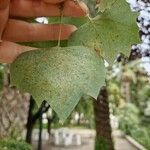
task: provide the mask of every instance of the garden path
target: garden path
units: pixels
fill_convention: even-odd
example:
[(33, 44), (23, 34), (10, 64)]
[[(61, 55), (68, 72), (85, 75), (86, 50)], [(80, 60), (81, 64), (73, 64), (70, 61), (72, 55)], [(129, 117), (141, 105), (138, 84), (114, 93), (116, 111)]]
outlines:
[[(83, 142), (82, 146), (76, 146), (62, 147), (58, 147), (57, 145), (57, 147), (51, 144), (49, 143), (51, 142), (43, 142), (43, 150), (93, 150), (94, 144), (94, 138), (95, 134), (94, 130), (78, 129), (70, 129), (75, 133), (80, 134), (83, 140)], [(115, 150), (140, 150), (138, 149), (122, 136), (118, 132), (114, 132), (113, 135), (114, 140), (115, 144)], [(33, 143), (36, 145), (38, 144)]]

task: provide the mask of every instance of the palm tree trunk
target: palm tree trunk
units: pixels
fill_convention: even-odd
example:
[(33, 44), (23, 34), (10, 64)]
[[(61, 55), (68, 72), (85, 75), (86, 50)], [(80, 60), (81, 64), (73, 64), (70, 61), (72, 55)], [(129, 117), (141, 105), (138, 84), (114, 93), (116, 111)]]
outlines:
[(30, 97), (29, 94), (23, 94), (18, 91), (15, 87), (11, 87), (10, 84), (9, 71), (9, 67), (7, 66), (5, 67), (4, 80), (4, 85), (3, 90), (0, 95), (0, 138), (9, 137), (21, 137), (22, 132), (24, 131), (27, 120), (28, 111), (29, 105), (29, 101)]
[(108, 93), (106, 87), (102, 87), (102, 88), (99, 94), (97, 101), (94, 101), (94, 109), (95, 119), (96, 133), (95, 146), (95, 150), (113, 150), (114, 148), (112, 139), (111, 134), (111, 130), (109, 114), (109, 108), (108, 97)]

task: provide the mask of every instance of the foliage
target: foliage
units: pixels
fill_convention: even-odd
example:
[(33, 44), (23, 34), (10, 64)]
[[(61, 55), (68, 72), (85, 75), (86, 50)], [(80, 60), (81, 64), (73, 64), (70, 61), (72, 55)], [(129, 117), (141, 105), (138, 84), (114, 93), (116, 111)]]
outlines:
[(123, 96), (123, 92), (121, 89), (123, 84), (129, 83), (129, 89), (123, 89), (125, 90), (129, 90), (130, 98), (130, 102), (134, 104), (138, 108), (140, 112), (139, 113), (140, 115), (144, 115), (144, 112), (147, 107), (148, 107), (150, 99), (149, 100), (150, 94), (149, 77), (147, 74), (147, 73), (144, 68), (141, 67), (142, 62), (141, 61), (133, 61), (132, 63), (128, 63), (127, 65), (116, 64), (110, 69), (107, 80), (108, 80), (109, 99), (112, 103), (113, 103), (118, 107), (124, 105), (124, 104), (127, 100), (126, 101), (126, 97)]
[[(150, 110), (149, 112), (150, 93), (149, 76), (148, 76), (146, 71), (141, 67), (142, 62), (143, 61), (139, 60), (138, 61), (134, 61), (125, 65), (120, 64), (116, 64), (109, 70), (109, 74), (107, 79), (109, 94), (110, 105), (113, 112), (118, 118), (119, 120), (119, 128), (127, 134), (131, 136), (146, 148), (150, 150), (149, 136), (150, 138), (150, 124), (149, 126), (150, 120)], [(122, 84), (129, 82), (129, 89), (125, 89), (130, 91), (129, 93), (131, 98), (129, 103), (126, 102), (126, 99), (123, 95), (121, 88)]]
[(0, 140), (0, 150), (32, 150), (31, 146), (26, 143), (23, 141), (17, 141), (13, 139), (2, 139), (4, 140)]
[(95, 127), (94, 118), (94, 114), (93, 110), (94, 112), (93, 107), (93, 98), (88, 96), (84, 96), (78, 104), (74, 110), (74, 112), (77, 112), (81, 114), (82, 112), (84, 115), (84, 119), (88, 121), (88, 124), (84, 124), (84, 126), (88, 126), (86, 127), (91, 128), (93, 129)]
[[(97, 98), (99, 90), (105, 81), (105, 73), (104, 62), (102, 59), (102, 57), (112, 64), (117, 54), (121, 52), (127, 54), (129, 53), (130, 48), (131, 44), (138, 42), (138, 33), (135, 21), (137, 14), (131, 13), (130, 9), (128, 5), (124, 0), (108, 1), (108, 3), (102, 2), (102, 9), (98, 16), (98, 14), (95, 8), (95, 1), (91, 1), (87, 0), (87, 5), (89, 5), (92, 16), (97, 16), (93, 19), (86, 18), (70, 18), (61, 16), (61, 18), (58, 17), (54, 18), (49, 18), (49, 22), (53, 24), (58, 23), (66, 24), (67, 23), (73, 24), (79, 27), (78, 29), (72, 36), (66, 44), (66, 40), (59, 45), (65, 48), (49, 48), (58, 45), (56, 41), (52, 42), (44, 42), (38, 44), (34, 43), (24, 43), (31, 46), (42, 47), (49, 47), (46, 51), (45, 49), (26, 53), (17, 58), (17, 59), (11, 67), (11, 75), (12, 81), (18, 88), (31, 93), (39, 105), (42, 101), (46, 99), (54, 110), (55, 110), (61, 119), (66, 119), (77, 104), (80, 98), (84, 95), (89, 95), (95, 98)], [(74, 47), (70, 47), (71, 45), (75, 45)], [(55, 56), (58, 55), (59, 57)]]
[[(40, 48), (44, 48), (42, 47), (47, 48), (54, 47), (58, 45), (58, 41), (44, 41), (40, 42), (30, 42), (18, 43), (20, 44), (28, 46), (31, 46), (39, 49)], [(60, 44), (61, 47), (66, 47), (67, 45), (67, 41), (65, 40), (66, 41), (61, 41)]]
[(67, 24), (76, 25), (74, 26), (79, 27), (84, 24), (88, 21), (88, 18), (86, 17), (81, 17), (77, 18), (73, 17), (67, 17), (63, 16), (65, 17), (60, 18), (62, 17), (49, 17), (48, 20), (49, 24), (56, 24), (60, 23)]
[(141, 126), (138, 126), (138, 128), (136, 128), (133, 130), (131, 130), (131, 135), (135, 140), (141, 144), (148, 150), (150, 149), (150, 141), (149, 143), (150, 135), (150, 127), (146, 126), (145, 128), (143, 125), (139, 125)]
[[(58, 116), (53, 111), (53, 115), (55, 115), (55, 117), (52, 123), (52, 127), (54, 128), (67, 127), (65, 126), (69, 127), (82, 128), (90, 129), (94, 129), (95, 127), (94, 116), (93, 107), (92, 103), (93, 105), (93, 98), (88, 96), (84, 96), (79, 102), (73, 111), (71, 115), (67, 118), (63, 124), (61, 124), (61, 121), (60, 123)], [(79, 120), (78, 120), (79, 122), (78, 123), (76, 119), (75, 121), (75, 115), (77, 112), (80, 116)]]
[(139, 108), (140, 108), (141, 115), (145, 115), (143, 116), (147, 117), (147, 120), (150, 124), (150, 112), (149, 108), (150, 102), (150, 87), (148, 84), (144, 86), (143, 84), (144, 87), (140, 90), (139, 91), (137, 98), (138, 97), (137, 99)]
[(63, 48), (58, 47), (54, 48), (42, 50), (39, 50), (25, 53), (16, 60), (11, 67), (11, 73), (12, 77), (11, 80), (13, 85), (15, 85), (25, 92), (30, 92), (39, 105), (40, 105), (43, 100), (47, 100), (51, 106), (57, 113), (59, 117), (63, 120), (65, 120), (77, 104), (81, 97), (85, 94), (89, 95), (96, 98), (99, 92), (100, 86), (104, 85), (105, 73), (103, 61), (98, 56), (95, 52), (83, 47), (73, 47)]
[(99, 4), (97, 4), (98, 10), (99, 11), (103, 12), (107, 9), (110, 9), (113, 4), (116, 0), (106, 0), (108, 1), (104, 0), (101, 0)]
[(112, 110), (113, 108), (114, 113), (117, 111), (116, 106), (119, 106), (124, 104), (124, 100), (121, 94), (120, 88), (116, 82), (109, 82), (108, 87), (107, 86), (108, 92), (109, 100)]
[(127, 134), (131, 134), (131, 131), (135, 129), (135, 127), (136, 129), (139, 123), (138, 113), (139, 113), (138, 109), (134, 104), (128, 103), (126, 104), (125, 105), (125, 106), (119, 109), (118, 110), (118, 115), (117, 113), (119, 120), (119, 128)]
[(90, 15), (91, 17), (95, 17), (98, 13), (98, 11), (96, 7), (97, 1), (95, 0), (84, 0), (84, 1), (88, 7), (89, 9)]
[(128, 55), (130, 51), (131, 44), (135, 43), (139, 41), (138, 36), (138, 32), (137, 27), (135, 23), (136, 14), (132, 13), (127, 3), (123, 0), (118, 0), (114, 2), (111, 8), (106, 10), (106, 11), (92, 20), (80, 27), (72, 36), (69, 40), (68, 44), (69, 46), (82, 45), (87, 46), (97, 51), (98, 51), (98, 53), (104, 57), (104, 59), (111, 64), (114, 62), (116, 56), (121, 52)]
[(145, 85), (139, 92), (139, 99), (143, 102), (150, 100), (150, 88), (149, 84)]

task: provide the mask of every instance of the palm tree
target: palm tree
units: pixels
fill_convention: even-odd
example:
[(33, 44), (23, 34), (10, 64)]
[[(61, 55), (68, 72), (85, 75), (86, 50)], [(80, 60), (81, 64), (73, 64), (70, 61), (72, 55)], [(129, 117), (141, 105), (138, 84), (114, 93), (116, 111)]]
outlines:
[(111, 130), (109, 114), (109, 109), (108, 94), (107, 89), (106, 87), (102, 87), (100, 91), (99, 95), (96, 102), (95, 100), (93, 104), (94, 108), (95, 119), (96, 133), (95, 146), (95, 150), (113, 150), (114, 148), (112, 139), (111, 134)]
[(0, 138), (9, 137), (20, 137), (22, 132), (25, 127), (27, 119), (29, 105), (29, 101), (30, 97), (29, 94), (23, 94), (18, 91), (15, 87), (11, 87), (10, 84), (9, 71), (9, 67), (7, 66), (5, 66), (3, 88), (2, 92), (0, 94)]

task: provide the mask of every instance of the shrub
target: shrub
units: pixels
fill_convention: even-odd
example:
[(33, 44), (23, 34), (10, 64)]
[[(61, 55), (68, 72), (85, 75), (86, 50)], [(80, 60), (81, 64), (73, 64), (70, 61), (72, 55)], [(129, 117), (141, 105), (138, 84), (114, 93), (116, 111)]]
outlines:
[(0, 150), (32, 150), (31, 146), (26, 143), (23, 141), (17, 141), (13, 139), (3, 139), (5, 140), (0, 140)]

